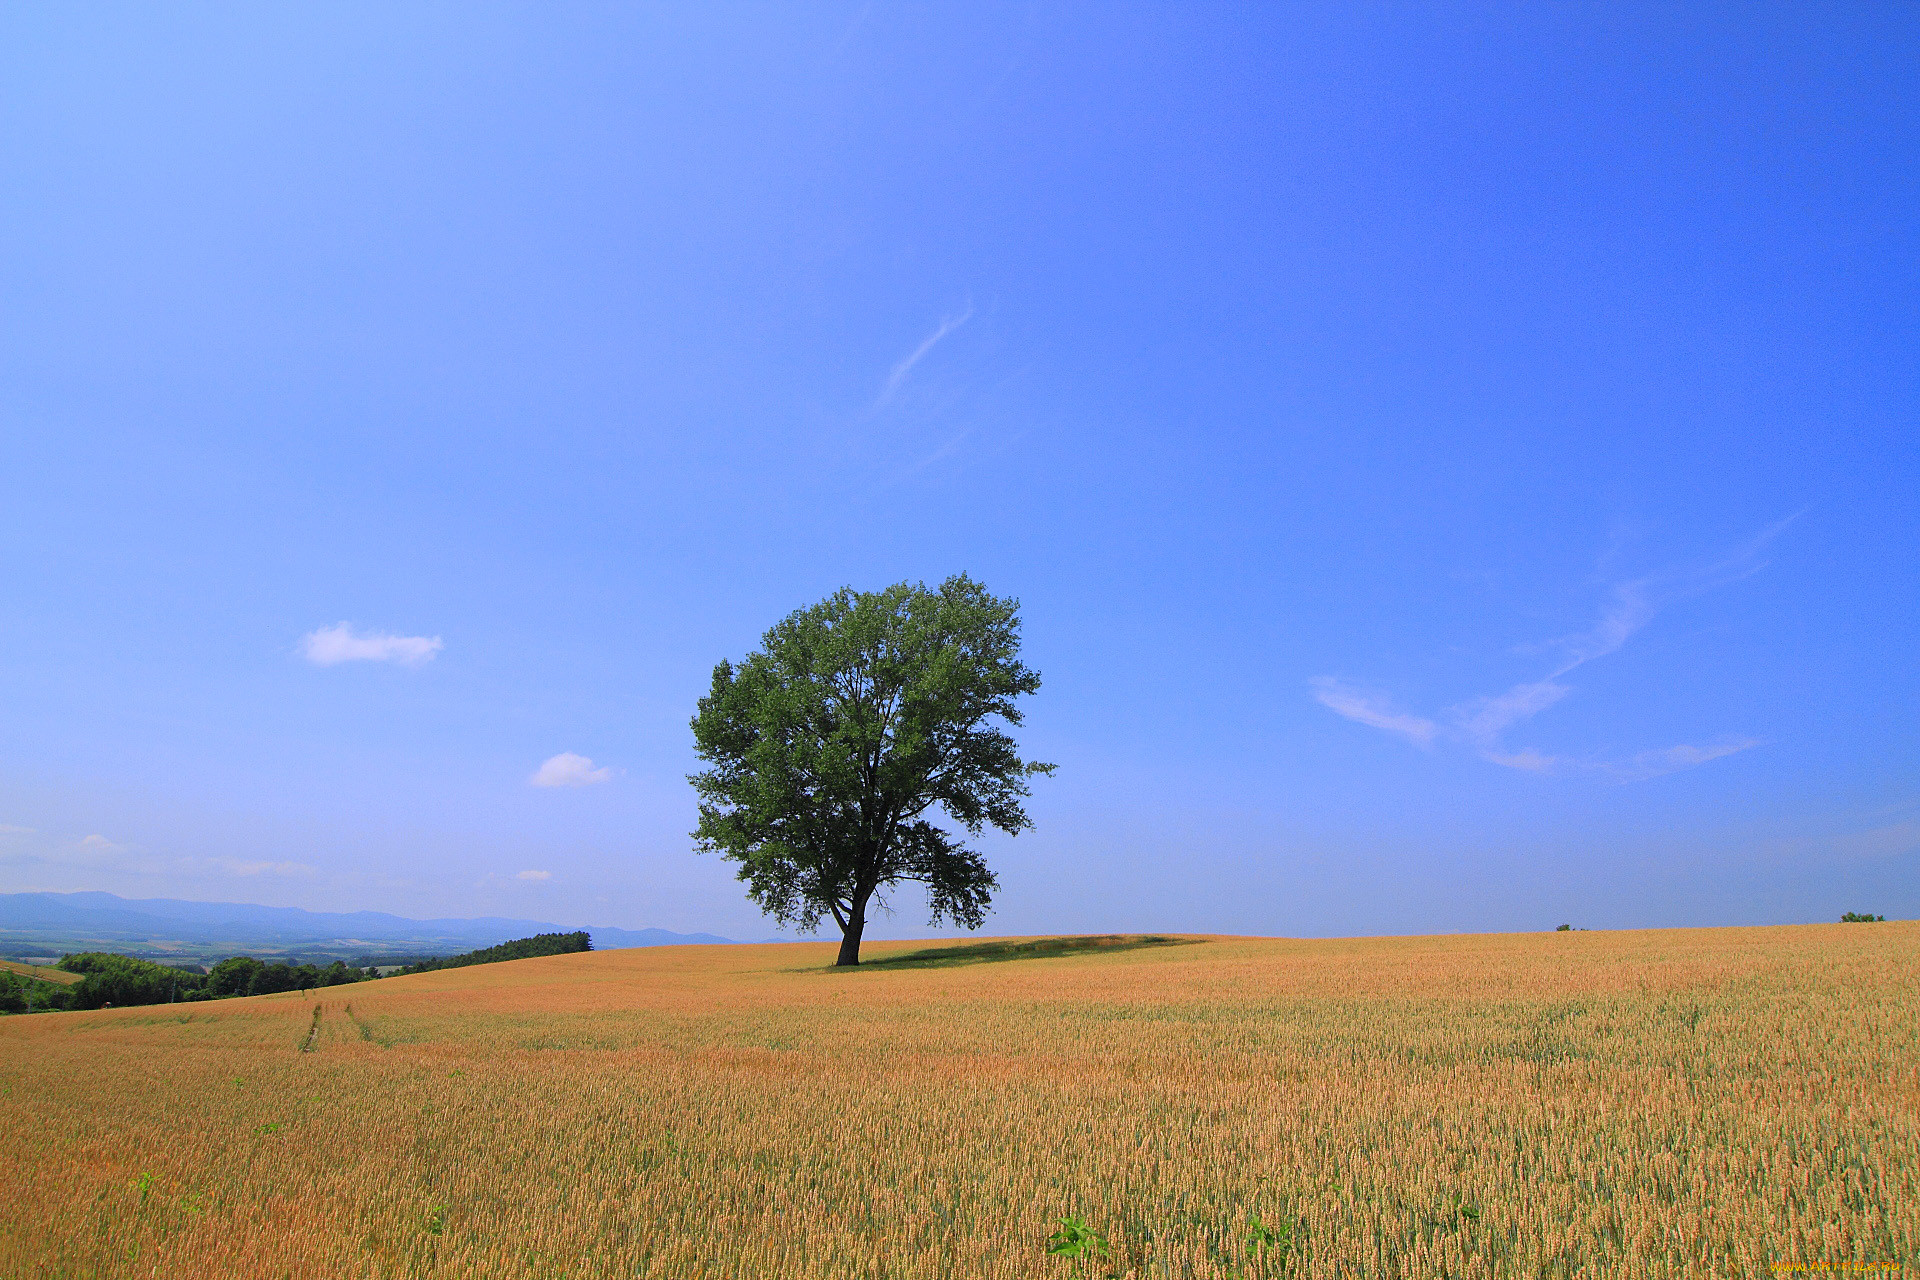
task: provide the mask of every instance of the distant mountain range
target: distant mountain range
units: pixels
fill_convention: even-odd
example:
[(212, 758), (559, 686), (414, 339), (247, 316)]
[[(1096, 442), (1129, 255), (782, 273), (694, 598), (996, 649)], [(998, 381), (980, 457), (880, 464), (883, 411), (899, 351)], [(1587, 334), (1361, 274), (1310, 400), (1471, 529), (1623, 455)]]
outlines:
[[(0, 894), (0, 955), (28, 955), (92, 949), (190, 957), (218, 954), (295, 955), (305, 958), (346, 957), (368, 953), (452, 954), (542, 933), (567, 932), (580, 927), (539, 921), (496, 917), (417, 920), (379, 912), (331, 913), (233, 903), (210, 903), (168, 899), (124, 899), (106, 892)], [(733, 940), (705, 933), (682, 934), (660, 929), (588, 928), (596, 950), (694, 943), (723, 944)]]

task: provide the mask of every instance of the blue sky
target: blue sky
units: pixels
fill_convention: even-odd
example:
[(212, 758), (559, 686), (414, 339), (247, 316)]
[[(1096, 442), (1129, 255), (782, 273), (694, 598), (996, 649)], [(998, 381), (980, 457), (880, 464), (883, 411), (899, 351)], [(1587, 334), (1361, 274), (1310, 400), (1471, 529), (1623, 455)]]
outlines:
[[(968, 572), (1023, 601), (1029, 660), (1045, 677), (1023, 740), (1060, 772), (1036, 786), (1033, 833), (988, 843), (1004, 884), (990, 932), (1155, 929), (1303, 935), (1758, 923), (1920, 913), (1920, 526), (1919, 13), (1898, 6), (1378, 7), (895, 7), (32, 6), (0, 16), (0, 547), (0, 886), (769, 934), (720, 861), (691, 853), (690, 716), (713, 664), (829, 590)], [(925, 932), (912, 894), (878, 934)]]

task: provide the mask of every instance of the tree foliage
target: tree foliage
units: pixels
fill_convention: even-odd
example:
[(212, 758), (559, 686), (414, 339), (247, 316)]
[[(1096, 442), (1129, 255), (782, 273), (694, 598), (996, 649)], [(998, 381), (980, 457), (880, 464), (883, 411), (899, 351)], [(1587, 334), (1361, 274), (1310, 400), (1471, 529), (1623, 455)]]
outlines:
[(206, 977), (207, 998), (268, 994), (352, 983), (366, 977), (361, 971), (337, 959), (326, 967), (280, 962), (264, 962), (250, 957), (240, 956), (223, 960), (212, 966)]
[(105, 1005), (141, 1005), (167, 1002), (182, 998), (193, 998), (206, 979), (201, 974), (113, 953), (88, 952), (65, 955), (55, 967), (85, 976), (70, 988), (68, 1007), (79, 1009), (101, 1008)]
[(14, 1014), (70, 1006), (70, 997), (65, 989), (53, 983), (20, 976), (0, 970), (0, 1014)]
[(452, 956), (433, 958), (408, 966), (399, 972), (408, 974), (534, 957), (590, 951), (592, 947), (589, 932), (583, 931), (541, 934), (529, 938), (514, 940), (492, 947)]
[[(114, 953), (86, 952), (65, 955), (54, 967), (84, 976), (70, 987), (0, 972), (0, 1014), (197, 1001), (310, 990), (373, 979), (379, 975), (373, 967), (363, 969), (336, 959), (326, 966), (234, 956), (216, 962), (204, 973)], [(536, 956), (592, 950), (587, 931), (538, 935), (451, 957), (426, 957), (402, 970), (411, 973)]]
[(995, 598), (969, 577), (958, 574), (934, 589), (905, 582), (874, 593), (843, 590), (780, 621), (741, 663), (720, 662), (692, 723), (698, 755), (712, 767), (690, 776), (701, 800), (697, 847), (735, 861), (751, 898), (776, 919), (811, 931), (829, 913), (843, 933), (839, 964), (855, 964), (870, 906), (884, 906), (887, 888), (908, 880), (926, 885), (934, 922), (946, 918), (972, 930), (981, 924), (998, 882), (980, 855), (934, 819), (939, 814), (975, 837), (990, 826), (1013, 835), (1032, 825), (1022, 806), (1029, 778), (1054, 766), (1023, 761), (1005, 728), (1022, 724), (1016, 699), (1037, 692), (1041, 678), (1019, 661), (1018, 601)]

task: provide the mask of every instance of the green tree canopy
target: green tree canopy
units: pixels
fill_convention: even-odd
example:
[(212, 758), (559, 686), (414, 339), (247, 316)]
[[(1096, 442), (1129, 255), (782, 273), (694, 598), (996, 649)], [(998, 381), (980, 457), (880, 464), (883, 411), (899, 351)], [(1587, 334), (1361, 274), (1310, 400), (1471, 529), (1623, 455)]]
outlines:
[(887, 888), (908, 881), (926, 884), (933, 917), (978, 929), (998, 882), (980, 855), (932, 819), (939, 813), (973, 836), (989, 825), (1013, 835), (1032, 825), (1022, 805), (1029, 776), (1051, 773), (1054, 766), (1023, 761), (1005, 728), (1023, 721), (1015, 700), (1040, 688), (1040, 677), (1019, 662), (1018, 601), (995, 598), (969, 577), (958, 574), (934, 589), (905, 582), (875, 593), (844, 589), (816, 605), (796, 611), (764, 634), (762, 647), (737, 664), (721, 661), (692, 722), (698, 755), (713, 767), (689, 777), (701, 797), (698, 848), (734, 860), (751, 897), (775, 919), (811, 930), (829, 913), (843, 933), (838, 965), (855, 965), (870, 906), (884, 906)]

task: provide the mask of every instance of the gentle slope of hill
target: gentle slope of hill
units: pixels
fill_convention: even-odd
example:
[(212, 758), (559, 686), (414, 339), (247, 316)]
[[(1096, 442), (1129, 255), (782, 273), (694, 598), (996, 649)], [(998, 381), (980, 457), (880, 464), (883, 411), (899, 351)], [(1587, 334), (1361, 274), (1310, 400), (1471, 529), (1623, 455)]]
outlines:
[(0, 960), (0, 970), (21, 976), (66, 985), (71, 985), (82, 981), (83, 975), (67, 972), (48, 965), (33, 965), (4, 960)]

